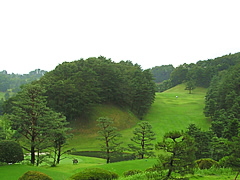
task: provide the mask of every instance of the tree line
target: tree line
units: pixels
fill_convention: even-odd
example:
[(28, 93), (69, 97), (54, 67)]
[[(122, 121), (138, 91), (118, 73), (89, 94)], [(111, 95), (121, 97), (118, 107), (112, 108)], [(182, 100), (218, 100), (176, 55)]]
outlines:
[(46, 89), (47, 105), (56, 111), (63, 113), (69, 121), (83, 116), (87, 117), (96, 103), (97, 104), (105, 104), (110, 103), (126, 109), (128, 109), (141, 119), (148, 110), (153, 102), (155, 97), (155, 84), (152, 75), (149, 70), (142, 70), (139, 64), (134, 64), (130, 61), (123, 61), (116, 63), (104, 57), (100, 56), (86, 59), (87, 60), (82, 59), (71, 62), (65, 62), (57, 66), (54, 70), (47, 73), (37, 82)]
[[(154, 73), (155, 81), (159, 83), (157, 86), (157, 90), (158, 92), (162, 92), (175, 86), (182, 83), (188, 83), (192, 85), (190, 86), (195, 86), (208, 88), (210, 85), (211, 81), (214, 76), (217, 76), (226, 70), (227, 70), (233, 66), (234, 66), (240, 62), (240, 53), (234, 53), (236, 54), (223, 55), (225, 56), (215, 58), (215, 59), (202, 60), (198, 61), (195, 65), (194, 63), (188, 64), (185, 63), (173, 69), (172, 69), (170, 65), (166, 67), (171, 68), (171, 70), (167, 71), (165, 65), (160, 68), (155, 67), (150, 70)], [(170, 76), (169, 78), (162, 81), (156, 81), (160, 78), (158, 76), (157, 78), (156, 68), (161, 71), (161, 73), (165, 72), (163, 71), (170, 72)]]
[(21, 90), (20, 87), (22, 85), (32, 82), (32, 81), (40, 79), (47, 71), (42, 70), (38, 69), (34, 69), (36, 70), (30, 72), (27, 74), (17, 74), (11, 73), (13, 74), (8, 74), (6, 70), (1, 71), (0, 74), (0, 92), (7, 92), (10, 88), (12, 92), (17, 92)]

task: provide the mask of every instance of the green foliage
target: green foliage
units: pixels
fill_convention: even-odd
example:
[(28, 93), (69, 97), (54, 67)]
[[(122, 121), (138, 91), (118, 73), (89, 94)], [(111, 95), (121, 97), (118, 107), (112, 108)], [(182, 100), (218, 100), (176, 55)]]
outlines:
[(173, 131), (165, 134), (162, 142), (158, 142), (155, 148), (159, 150), (163, 150), (168, 153), (165, 155), (159, 155), (158, 163), (154, 166), (160, 170), (167, 170), (166, 176), (165, 174), (166, 179), (172, 178), (173, 176), (180, 175), (183, 177), (187, 174), (193, 173), (193, 170), (195, 166), (195, 153), (194, 140), (187, 135), (182, 132), (177, 131)]
[(188, 81), (187, 81), (185, 90), (188, 90), (189, 92), (190, 95), (192, 93), (192, 89), (193, 91), (196, 87), (195, 88), (195, 83), (192, 79)]
[(123, 142), (118, 142), (118, 138), (122, 136), (119, 132), (118, 134), (116, 127), (111, 126), (111, 125), (113, 122), (113, 120), (107, 117), (101, 117), (97, 120), (98, 124), (96, 125), (100, 127), (100, 129), (98, 132), (101, 137), (97, 138), (100, 140), (104, 142), (101, 146), (102, 151), (105, 151), (106, 153), (107, 164), (108, 162), (109, 164), (110, 160), (111, 152), (121, 151), (120, 144)]
[(237, 136), (239, 126), (238, 122), (240, 111), (240, 93), (239, 89), (240, 77), (239, 79), (240, 73), (240, 65), (236, 65), (231, 68), (225, 73), (220, 74), (219, 77), (215, 77), (212, 81), (206, 96), (206, 105), (204, 111), (205, 115), (212, 117), (212, 129), (215, 134), (219, 137), (223, 137), (229, 140), (233, 138), (232, 137)]
[(154, 67), (150, 70), (153, 75), (154, 81), (155, 83), (159, 83), (169, 79), (170, 77), (171, 72), (175, 69), (174, 68), (172, 65), (164, 65), (160, 66), (156, 66)]
[(106, 180), (117, 179), (119, 177), (118, 174), (115, 173), (110, 171), (98, 168), (90, 168), (86, 169), (70, 177), (70, 179), (79, 180)]
[(196, 159), (207, 158), (211, 157), (212, 153), (211, 151), (212, 149), (212, 136), (213, 136), (211, 132), (209, 131), (203, 131), (194, 124), (190, 124), (187, 128), (187, 132), (186, 133), (193, 138), (195, 143), (194, 143), (196, 148), (196, 152), (195, 153)]
[(200, 159), (195, 161), (200, 169), (210, 169), (212, 167), (218, 168), (219, 166), (218, 162), (211, 159)]
[(186, 81), (188, 69), (187, 66), (187, 64), (183, 64), (185, 65), (181, 65), (174, 69), (172, 73), (171, 74), (171, 79), (173, 86), (175, 86), (182, 83), (185, 79)]
[(172, 71), (170, 78), (172, 82), (173, 86), (174, 86), (181, 83), (189, 81), (191, 78), (196, 84), (196, 86), (207, 87), (210, 85), (211, 79), (215, 76), (237, 64), (240, 62), (240, 53), (235, 53), (237, 54), (231, 54), (220, 57), (214, 58), (216, 59), (211, 59), (202, 61), (198, 61), (196, 64), (190, 63), (192, 64), (184, 64), (179, 66)]
[(166, 80), (161, 83), (156, 85), (156, 88), (157, 92), (163, 92), (173, 87), (172, 82), (170, 79), (168, 80)]
[(17, 180), (53, 180), (52, 178), (45, 174), (41, 172), (35, 171), (29, 171), (25, 173)]
[(134, 66), (130, 61), (124, 62), (116, 63), (101, 56), (97, 58), (89, 58), (85, 60), (81, 59), (73, 62), (65, 62), (62, 64), (57, 66), (55, 70), (45, 74), (43, 78), (40, 79), (39, 83), (47, 90), (46, 94), (48, 97), (48, 106), (58, 112), (62, 112), (66, 116), (68, 120), (73, 120), (80, 117), (88, 117), (88, 116), (95, 104), (104, 104), (109, 103), (129, 109), (140, 118), (147, 112), (154, 100), (155, 94), (155, 84), (151, 72), (148, 70), (142, 70), (140, 66), (136, 64)]
[(140, 121), (142, 122), (138, 123), (138, 127), (133, 131), (134, 136), (130, 140), (136, 144), (130, 144), (128, 145), (131, 150), (135, 152), (137, 156), (142, 159), (146, 156), (148, 157), (153, 156), (153, 145), (151, 142), (157, 138), (155, 138), (155, 134), (152, 130), (152, 127), (149, 122), (145, 121)]
[[(18, 131), (23, 137), (26, 144), (25, 149), (31, 152), (31, 163), (34, 164), (35, 162), (35, 152), (41, 153), (40, 151), (52, 145), (50, 142), (54, 141), (53, 137), (57, 134), (61, 134), (67, 131), (65, 127), (68, 123), (66, 122), (66, 118), (60, 114), (53, 111), (45, 105), (47, 104), (46, 99), (47, 97), (42, 94), (44, 94), (44, 90), (40, 85), (36, 84), (29, 84), (24, 86), (22, 90), (14, 98), (12, 102), (12, 106), (13, 110), (11, 114), (9, 115), (11, 124), (12, 125), (12, 129)], [(37, 164), (38, 166), (39, 162), (38, 160)]]
[(13, 141), (5, 140), (1, 141), (0, 142), (0, 162), (11, 163), (15, 163), (23, 161), (24, 159), (23, 151), (20, 145), (17, 143)]
[(130, 176), (141, 173), (143, 172), (140, 170), (134, 169), (136, 170), (130, 170), (126, 171), (123, 173), (124, 177)]
[(37, 69), (34, 71), (29, 72), (29, 74), (19, 75), (21, 74), (17, 74), (11, 73), (13, 74), (7, 74), (7, 71), (1, 71), (0, 74), (0, 91), (3, 92), (7, 92), (8, 89), (12, 89), (14, 91), (12, 92), (17, 92), (20, 90), (20, 86), (31, 82), (35, 80), (37, 80), (41, 77), (46, 73), (46, 71), (38, 69)]

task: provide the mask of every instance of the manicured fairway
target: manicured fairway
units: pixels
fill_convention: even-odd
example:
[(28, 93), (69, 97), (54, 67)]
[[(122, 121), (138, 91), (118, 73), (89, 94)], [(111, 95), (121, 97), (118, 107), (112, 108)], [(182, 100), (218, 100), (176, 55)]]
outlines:
[(202, 88), (196, 88), (191, 95), (188, 91), (184, 90), (185, 86), (183, 85), (179, 85), (165, 92), (156, 94), (156, 99), (149, 112), (144, 119), (148, 121), (152, 124), (154, 132), (157, 134), (157, 141), (161, 139), (165, 133), (174, 130), (186, 130), (189, 124), (193, 123), (205, 130), (209, 128), (210, 124), (209, 120), (205, 117), (203, 113), (204, 103), (204, 98), (206, 93), (206, 89)]

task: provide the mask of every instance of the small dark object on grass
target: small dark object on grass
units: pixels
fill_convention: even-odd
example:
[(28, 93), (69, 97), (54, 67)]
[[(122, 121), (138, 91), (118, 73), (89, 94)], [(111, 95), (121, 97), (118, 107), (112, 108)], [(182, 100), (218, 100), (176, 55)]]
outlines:
[(78, 160), (77, 159), (73, 159), (73, 164), (77, 164), (78, 162)]

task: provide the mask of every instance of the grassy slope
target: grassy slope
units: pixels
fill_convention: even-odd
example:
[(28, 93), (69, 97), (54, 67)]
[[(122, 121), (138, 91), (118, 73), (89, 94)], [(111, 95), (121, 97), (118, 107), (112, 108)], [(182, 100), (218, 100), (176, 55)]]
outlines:
[[(184, 85), (180, 85), (162, 93), (157, 93), (155, 102), (149, 112), (144, 118), (152, 124), (154, 130), (157, 135), (157, 141), (161, 140), (164, 133), (173, 130), (185, 130), (189, 123), (194, 123), (203, 129), (207, 130), (210, 124), (204, 116), (202, 112), (204, 105), (204, 98), (206, 90), (207, 89), (199, 88), (193, 91), (193, 94), (188, 94), (188, 91), (184, 91)], [(156, 159), (140, 160), (128, 161), (116, 163), (106, 164), (105, 160), (97, 158), (68, 156), (68, 158), (64, 159), (59, 166), (52, 168), (48, 166), (46, 167), (34, 167), (23, 165), (0, 166), (0, 173), (2, 177), (12, 177), (7, 179), (17, 179), (22, 174), (28, 170), (36, 169), (37, 170), (45, 173), (57, 180), (67, 179), (69, 177), (73, 174), (80, 171), (85, 168), (90, 167), (98, 167), (110, 170), (116, 172), (120, 175), (125, 171), (131, 169), (139, 169), (143, 170), (151, 166), (156, 163)], [(70, 142), (69, 146), (74, 147), (78, 150), (99, 150), (99, 143), (96, 139), (97, 135), (96, 131), (97, 131), (95, 120), (96, 119), (101, 116), (109, 116), (115, 119), (115, 124), (120, 129), (123, 136), (123, 140), (125, 148), (130, 141), (130, 138), (138, 120), (131, 114), (123, 110), (119, 110), (117, 107), (106, 105), (102, 106), (96, 107), (89, 123), (84, 125), (78, 124), (76, 121), (75, 125), (78, 125), (74, 132), (75, 136)], [(195, 175), (196, 179), (216, 179), (216, 176), (211, 176)], [(72, 165), (72, 158), (77, 158), (80, 162), (76, 165)], [(223, 176), (218, 176), (219, 180), (227, 178)]]
[[(202, 88), (198, 88), (194, 90), (192, 94), (188, 94), (188, 91), (184, 90), (184, 85), (179, 85), (163, 93), (157, 93), (155, 101), (150, 110), (143, 120), (148, 121), (153, 126), (153, 130), (157, 136), (156, 142), (161, 140), (164, 134), (169, 131), (176, 130), (186, 130), (186, 128), (190, 123), (194, 123), (206, 131), (210, 124), (204, 116), (203, 112), (204, 104), (204, 97), (207, 89)], [(90, 123), (83, 125), (76, 125), (80, 128), (74, 130), (74, 138), (71, 140), (69, 145), (76, 148), (78, 150), (99, 150), (99, 143), (96, 139), (98, 130), (96, 126), (96, 118), (103, 116), (108, 116), (113, 118), (116, 126), (120, 129), (123, 136), (122, 140), (124, 145), (127, 146), (127, 144), (131, 142), (129, 138), (133, 135), (132, 133), (138, 121), (133, 115), (125, 111), (113, 106), (106, 105), (96, 107), (91, 119)]]
[[(179, 85), (163, 93), (157, 93), (155, 102), (149, 112), (144, 119), (148, 121), (152, 124), (154, 132), (157, 134), (157, 141), (161, 140), (164, 134), (169, 131), (176, 130), (186, 130), (186, 128), (190, 123), (194, 123), (198, 126), (202, 128), (203, 130), (207, 130), (210, 124), (207, 118), (205, 118), (203, 112), (204, 104), (204, 100), (206, 89), (202, 88), (196, 88), (191, 95), (188, 91), (184, 90), (185, 86), (183, 85)], [(178, 98), (175, 97), (178, 96)]]

